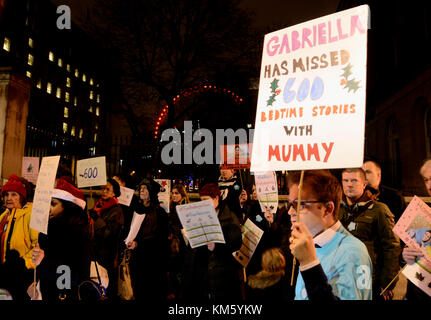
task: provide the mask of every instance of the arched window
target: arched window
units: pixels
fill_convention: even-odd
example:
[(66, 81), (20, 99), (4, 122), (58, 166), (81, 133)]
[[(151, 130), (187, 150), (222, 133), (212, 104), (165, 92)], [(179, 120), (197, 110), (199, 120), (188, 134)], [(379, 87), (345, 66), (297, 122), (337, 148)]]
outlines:
[(390, 174), (388, 181), (392, 186), (398, 188), (402, 187), (401, 184), (401, 165), (400, 144), (400, 140), (399, 136), (398, 127), (395, 118), (389, 118), (387, 129), (388, 135), (387, 134), (388, 140), (388, 150), (390, 170), (389, 172)]

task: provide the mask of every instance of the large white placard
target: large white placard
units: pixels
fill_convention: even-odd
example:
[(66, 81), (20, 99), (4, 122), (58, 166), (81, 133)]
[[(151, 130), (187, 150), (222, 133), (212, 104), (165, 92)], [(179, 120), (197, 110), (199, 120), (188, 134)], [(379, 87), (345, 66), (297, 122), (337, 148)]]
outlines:
[(205, 245), (210, 242), (221, 243), (225, 243), (225, 241), (218, 217), (211, 200), (206, 200), (188, 204), (175, 206), (182, 226), (192, 248), (194, 248)]
[(248, 218), (243, 227), (244, 229), (242, 235), (242, 244), (241, 249), (232, 253), (234, 257), (243, 267), (247, 267), (248, 264), (251, 259), (262, 236), (264, 232), (258, 227)]
[(258, 172), (254, 175), (255, 179), (256, 190), (258, 199), (262, 212), (266, 212), (268, 211), (275, 214), (278, 208), (278, 186), (276, 174), (273, 170), (268, 172)]
[(263, 171), (321, 169), (356, 167), (362, 166), (364, 147), (366, 80), (367, 35), (369, 8), (367, 4), (303, 23), (267, 34), (264, 39), (251, 166), (252, 172)]
[(159, 191), (158, 196), (158, 198), (161, 203), (161, 207), (168, 213), (169, 213), (170, 196), (171, 190), (171, 181), (168, 179), (155, 179), (153, 180), (161, 185), (160, 193)]
[(38, 231), (47, 234), (52, 191), (54, 187), (56, 175), (60, 158), (60, 156), (43, 157), (37, 180), (33, 202), (30, 223), (30, 228)]
[(23, 178), (24, 178), (35, 185), (37, 184), (37, 180), (39, 171), (39, 157), (23, 157), (22, 160), (22, 169), (21, 174)]
[(98, 157), (85, 159), (77, 161), (77, 182), (78, 188), (81, 188), (106, 185), (107, 180), (106, 177), (106, 160), (104, 156)]

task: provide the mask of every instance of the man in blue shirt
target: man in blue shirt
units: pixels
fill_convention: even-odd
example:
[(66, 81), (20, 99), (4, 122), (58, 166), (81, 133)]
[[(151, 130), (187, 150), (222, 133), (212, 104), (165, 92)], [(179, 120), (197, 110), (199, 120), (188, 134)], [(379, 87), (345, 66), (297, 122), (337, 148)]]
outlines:
[(298, 276), (295, 293), (295, 299), (300, 300), (304, 299), (315, 300), (372, 300), (372, 263), (365, 245), (359, 240), (351, 235), (341, 224), (338, 220), (337, 215), (341, 199), (342, 191), (341, 186), (337, 179), (327, 171), (320, 170), (304, 171), (303, 185), (299, 213), (297, 211), (300, 173), (296, 172), (288, 174), (289, 190), (289, 200), (290, 206), (289, 213), (292, 223), (292, 231), (290, 241), (290, 250), (299, 263), (300, 272)]

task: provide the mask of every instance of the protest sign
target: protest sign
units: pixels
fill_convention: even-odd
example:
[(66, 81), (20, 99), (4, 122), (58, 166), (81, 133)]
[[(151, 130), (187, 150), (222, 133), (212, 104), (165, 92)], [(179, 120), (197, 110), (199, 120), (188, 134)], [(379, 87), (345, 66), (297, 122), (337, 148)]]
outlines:
[(264, 39), (256, 117), (251, 164), (251, 172), (263, 171), (323, 169), (354, 167), (361, 167), (363, 160), (365, 122), (367, 35), (369, 8), (366, 4), (358, 7), (336, 13), (267, 34)]
[(242, 234), (242, 244), (241, 249), (232, 253), (234, 257), (243, 267), (247, 267), (248, 264), (251, 259), (260, 240), (264, 232), (259, 228), (248, 218), (244, 225), (244, 230)]
[(118, 203), (129, 207), (132, 200), (134, 194), (134, 190), (126, 187), (120, 186), (120, 190), (121, 194), (120, 197), (116, 198), (118, 199)]
[(21, 176), (27, 180), (35, 185), (37, 184), (37, 180), (39, 171), (39, 157), (23, 157), (22, 162), (22, 167)]
[(402, 273), (413, 283), (423, 291), (431, 297), (431, 265), (424, 259), (423, 259), (411, 265), (407, 265), (404, 269)]
[(419, 249), (425, 254), (424, 258), (428, 260), (428, 263), (431, 263), (431, 208), (423, 201), (418, 196), (414, 196), (395, 226), (393, 230), (406, 244), (407, 246)]
[(139, 231), (143, 221), (145, 218), (146, 214), (138, 214), (135, 212), (134, 212), (131, 223), (130, 229), (128, 235), (124, 241), (126, 245), (127, 244), (130, 242), (134, 241)]
[(192, 248), (194, 248), (205, 245), (210, 242), (221, 243), (225, 243), (223, 233), (215, 210), (211, 200), (206, 200), (188, 204), (180, 205), (176, 206), (177, 213), (186, 235)]
[(255, 180), (256, 190), (259, 203), (261, 207), (261, 211), (264, 212), (269, 211), (274, 214), (278, 208), (278, 187), (277, 180), (275, 172), (268, 171), (270, 172), (259, 172), (254, 174)]
[(57, 170), (60, 158), (60, 156), (53, 156), (49, 157), (43, 157), (37, 181), (34, 196), (31, 215), (30, 222), (30, 228), (38, 231), (47, 234), (49, 215), (51, 200), (51, 194), (54, 187)]
[(77, 161), (77, 182), (78, 188), (81, 188), (106, 185), (106, 160), (104, 156), (99, 157), (84, 159)]
[(248, 144), (221, 145), (220, 148), (221, 169), (249, 169), (251, 164), (251, 159), (252, 143)]
[(171, 189), (171, 181), (168, 179), (153, 179), (162, 186), (161, 187), (159, 194), (158, 192), (158, 198), (161, 203), (161, 207), (163, 207), (168, 214), (169, 212), (170, 197)]

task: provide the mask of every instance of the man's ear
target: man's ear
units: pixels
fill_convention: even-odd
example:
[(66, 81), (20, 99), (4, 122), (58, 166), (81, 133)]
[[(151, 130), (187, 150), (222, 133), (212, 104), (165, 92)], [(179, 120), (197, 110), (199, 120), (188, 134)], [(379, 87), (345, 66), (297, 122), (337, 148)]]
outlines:
[(329, 201), (325, 203), (324, 204), (325, 209), (324, 216), (325, 218), (328, 215), (333, 215), (335, 208), (335, 206), (334, 202), (330, 201)]

